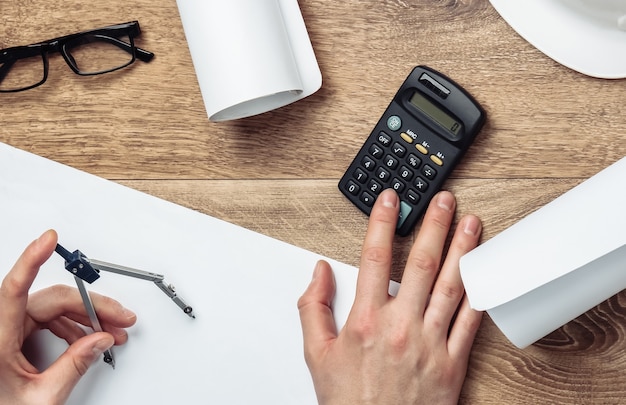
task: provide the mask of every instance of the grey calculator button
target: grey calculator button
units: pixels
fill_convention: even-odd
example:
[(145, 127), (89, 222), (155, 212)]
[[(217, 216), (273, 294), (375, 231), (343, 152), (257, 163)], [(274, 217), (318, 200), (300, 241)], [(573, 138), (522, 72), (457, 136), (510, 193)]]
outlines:
[(400, 117), (396, 115), (393, 115), (388, 118), (387, 122), (387, 126), (390, 130), (395, 131), (399, 130), (401, 128), (402, 122)]
[(412, 210), (412, 208), (410, 205), (403, 201), (401, 201), (400, 204), (399, 216), (397, 224), (397, 228), (400, 228), (405, 221), (408, 217)]

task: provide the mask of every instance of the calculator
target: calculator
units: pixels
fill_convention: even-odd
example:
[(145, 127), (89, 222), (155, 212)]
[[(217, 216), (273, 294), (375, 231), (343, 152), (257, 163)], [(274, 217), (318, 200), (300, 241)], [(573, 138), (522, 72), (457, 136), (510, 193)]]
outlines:
[(340, 191), (365, 214), (369, 215), (377, 196), (386, 188), (393, 188), (400, 197), (400, 210), (395, 233), (401, 236), (408, 235), (423, 215), (431, 199), (439, 190), (483, 126), (486, 116), (484, 110), (469, 93), (448, 77), (426, 66), (416, 66), (405, 80), (338, 184)]

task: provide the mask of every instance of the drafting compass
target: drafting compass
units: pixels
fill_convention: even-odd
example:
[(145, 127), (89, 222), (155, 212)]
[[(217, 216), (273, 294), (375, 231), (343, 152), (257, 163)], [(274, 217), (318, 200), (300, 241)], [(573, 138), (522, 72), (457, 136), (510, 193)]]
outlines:
[[(100, 276), (99, 271), (105, 271), (141, 279), (151, 281), (179, 306), (183, 312), (192, 318), (195, 318), (192, 307), (186, 304), (177, 294), (173, 286), (165, 283), (163, 275), (144, 271), (87, 258), (81, 251), (76, 250), (72, 253), (57, 243), (55, 250), (65, 261), (65, 269), (73, 274), (86, 310), (94, 331), (101, 332), (102, 328), (97, 316), (91, 299), (83, 281), (85, 281), (90, 284), (97, 280)], [(114, 367), (115, 362), (111, 348), (104, 352), (104, 362)]]

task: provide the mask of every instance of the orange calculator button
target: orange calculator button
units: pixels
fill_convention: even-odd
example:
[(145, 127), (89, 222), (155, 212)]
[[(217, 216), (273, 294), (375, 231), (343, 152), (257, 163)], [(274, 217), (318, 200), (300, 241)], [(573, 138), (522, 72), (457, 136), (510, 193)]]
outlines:
[(431, 161), (432, 161), (439, 166), (443, 166), (443, 160), (435, 155), (431, 155), (430, 157)]
[(403, 140), (410, 144), (413, 143), (413, 138), (409, 135), (407, 133), (403, 132), (402, 134), (401, 132), (401, 136)]

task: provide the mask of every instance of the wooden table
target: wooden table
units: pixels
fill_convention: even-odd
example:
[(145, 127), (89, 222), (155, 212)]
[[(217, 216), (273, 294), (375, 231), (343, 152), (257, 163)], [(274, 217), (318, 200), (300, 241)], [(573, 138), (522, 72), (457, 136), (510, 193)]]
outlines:
[[(155, 60), (103, 76), (80, 77), (73, 74), (58, 55), (52, 56), (48, 82), (36, 89), (21, 93), (1, 95), (0, 141), (354, 265), (358, 263), (367, 218), (347, 202), (337, 189), (337, 182), (395, 92), (413, 66), (423, 63), (448, 74), (469, 90), (485, 108), (489, 117), (484, 129), (445, 187), (458, 197), (458, 214), (475, 213), (484, 221), (483, 241), (488, 239), (626, 154), (626, 80), (602, 80), (581, 75), (554, 62), (518, 36), (500, 17), (487, 0), (444, 1), (410, 0), (360, 1), (300, 0), (300, 4), (323, 76), (323, 86), (317, 93), (296, 103), (256, 117), (218, 124), (208, 122), (174, 0), (151, 0), (92, 2), (66, 0), (59, 2), (1, 0), (0, 48), (26, 44), (70, 33), (137, 19), (144, 30), (136, 43), (156, 54)], [(595, 404), (626, 403), (626, 294), (620, 293), (524, 351), (513, 347), (486, 316), (478, 335), (461, 401), (465, 404)], [(394, 278), (399, 279), (413, 237), (397, 238)]]

